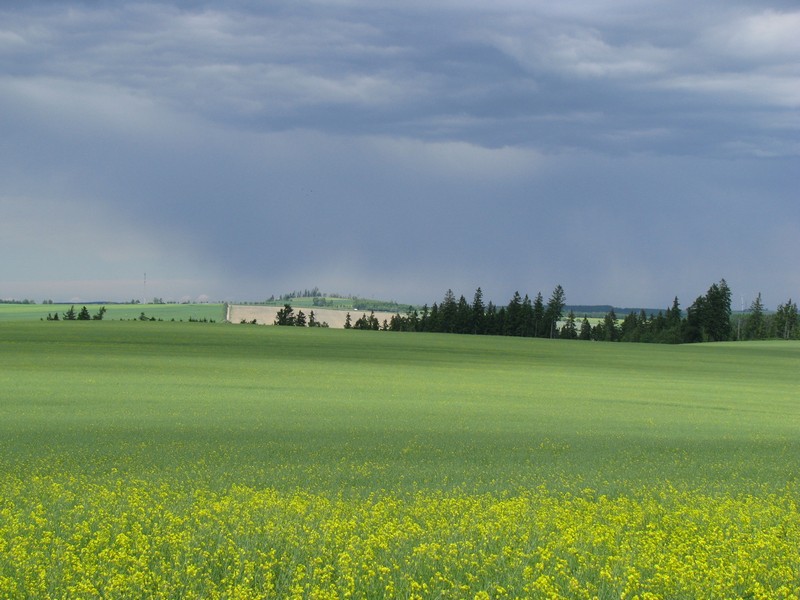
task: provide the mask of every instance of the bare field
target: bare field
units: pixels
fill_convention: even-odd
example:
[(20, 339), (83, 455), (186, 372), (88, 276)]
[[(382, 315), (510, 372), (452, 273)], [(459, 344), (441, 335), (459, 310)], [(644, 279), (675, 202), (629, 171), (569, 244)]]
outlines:
[[(228, 305), (227, 320), (232, 323), (238, 324), (243, 320), (251, 323), (255, 318), (257, 324), (266, 325), (273, 325), (278, 311), (284, 307), (272, 306)], [(350, 312), (352, 324), (363, 315), (369, 316), (370, 311), (340, 310), (321, 308), (293, 307), (296, 315), (301, 309), (308, 318), (312, 310), (318, 323), (325, 322), (332, 328), (344, 328), (347, 313)], [(396, 313), (375, 311), (374, 315), (382, 326), (385, 319), (388, 323)]]

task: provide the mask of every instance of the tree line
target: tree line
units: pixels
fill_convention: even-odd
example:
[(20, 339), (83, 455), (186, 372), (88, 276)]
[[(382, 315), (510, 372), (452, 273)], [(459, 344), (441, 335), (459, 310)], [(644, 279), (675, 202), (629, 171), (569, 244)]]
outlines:
[[(107, 310), (105, 306), (103, 306), (92, 316), (86, 306), (84, 306), (77, 312), (73, 304), (63, 315), (63, 320), (67, 321), (76, 320), (102, 320)], [(61, 320), (58, 312), (52, 314), (48, 312), (47, 319), (49, 321), (56, 321)]]
[[(457, 300), (452, 290), (447, 290), (442, 301), (419, 309), (410, 306), (404, 314), (398, 313), (380, 323), (373, 312), (354, 321), (347, 313), (345, 329), (356, 329), (551, 338), (622, 342), (659, 343), (685, 343), (776, 338), (795, 339), (800, 335), (797, 306), (791, 299), (780, 305), (774, 314), (766, 314), (759, 294), (747, 314), (733, 315), (731, 308), (731, 291), (726, 280), (713, 284), (683, 312), (676, 296), (668, 309), (649, 314), (644, 310), (630, 312), (620, 320), (612, 307), (602, 320), (592, 324), (586, 316), (579, 320), (571, 309), (565, 316), (566, 298), (562, 285), (557, 285), (546, 302), (540, 291), (533, 299), (516, 291), (507, 305), (499, 306), (484, 301), (482, 289), (478, 287), (470, 303), (462, 294)], [(292, 316), (291, 308), (287, 303), (274, 323), (280, 325), (306, 325), (304, 321)]]

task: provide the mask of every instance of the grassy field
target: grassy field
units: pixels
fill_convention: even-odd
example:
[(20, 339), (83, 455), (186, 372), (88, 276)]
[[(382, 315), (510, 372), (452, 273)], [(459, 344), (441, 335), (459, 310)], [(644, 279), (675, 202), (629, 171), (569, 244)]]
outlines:
[(0, 597), (331, 598), (348, 597), (791, 598), (800, 594), (800, 474), (799, 344), (779, 342), (668, 346), (180, 323), (174, 322), (0, 322)]
[[(100, 310), (101, 306), (105, 306), (107, 311), (103, 318), (107, 320), (127, 320), (139, 318), (143, 311), (148, 318), (153, 317), (164, 320), (186, 321), (190, 319), (199, 320), (205, 319), (220, 322), (225, 318), (224, 308), (223, 304), (109, 304), (105, 305), (90, 304), (86, 307), (90, 314), (94, 315)], [(53, 315), (58, 314), (61, 319), (65, 312), (73, 305), (77, 313), (84, 304), (80, 303), (73, 304), (0, 304), (0, 321), (41, 320), (46, 319), (48, 314)]]

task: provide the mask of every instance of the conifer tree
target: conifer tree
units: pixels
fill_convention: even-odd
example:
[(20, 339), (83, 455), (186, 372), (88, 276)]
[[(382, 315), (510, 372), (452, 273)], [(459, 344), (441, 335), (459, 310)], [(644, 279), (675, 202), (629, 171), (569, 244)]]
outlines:
[(472, 315), (473, 333), (482, 334), (485, 332), (485, 315), (486, 309), (483, 302), (483, 294), (481, 289), (479, 286), (475, 292), (472, 305)]
[(587, 317), (584, 317), (581, 324), (579, 335), (579, 339), (587, 341), (592, 339), (592, 328), (589, 322)]
[(551, 337), (557, 337), (556, 324), (561, 319), (565, 305), (565, 293), (560, 283), (554, 290), (549, 300), (545, 309), (545, 316), (546, 336)]
[(784, 339), (791, 339), (795, 337), (798, 327), (798, 307), (790, 298), (786, 303), (778, 306), (774, 319), (776, 337)]
[(578, 335), (575, 316), (573, 311), (570, 311), (567, 317), (567, 320), (560, 333), (560, 337), (566, 339), (577, 339)]
[(766, 336), (764, 310), (760, 292), (751, 304), (748, 315), (745, 322), (744, 333), (745, 339), (754, 340), (764, 339)]

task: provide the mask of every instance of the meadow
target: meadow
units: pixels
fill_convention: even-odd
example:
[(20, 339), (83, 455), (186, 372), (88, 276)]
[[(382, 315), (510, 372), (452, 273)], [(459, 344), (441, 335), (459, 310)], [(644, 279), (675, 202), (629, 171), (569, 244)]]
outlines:
[(145, 303), (137, 304), (85, 304), (77, 302), (75, 303), (45, 304), (0, 304), (0, 321), (43, 320), (58, 313), (60, 319), (72, 307), (78, 312), (84, 304), (91, 315), (96, 315), (103, 305), (106, 309), (104, 320), (129, 320), (139, 318), (143, 311), (147, 317), (169, 321), (173, 320), (177, 321), (202, 320), (219, 322), (225, 319), (225, 310), (223, 304), (149, 304)]
[(76, 322), (4, 321), (0, 323), (0, 597), (11, 598), (795, 598), (800, 597), (800, 475), (799, 343), (771, 342), (673, 346), (167, 322)]

